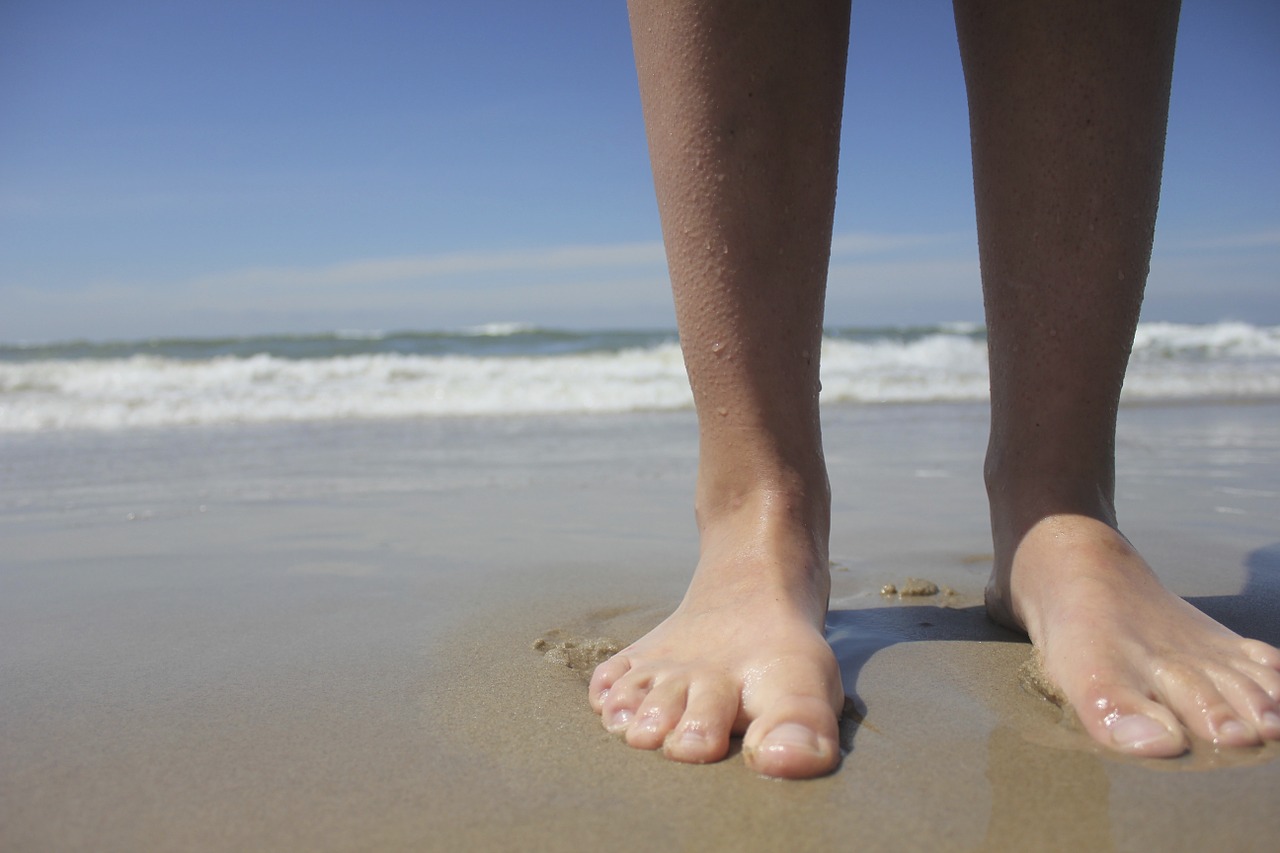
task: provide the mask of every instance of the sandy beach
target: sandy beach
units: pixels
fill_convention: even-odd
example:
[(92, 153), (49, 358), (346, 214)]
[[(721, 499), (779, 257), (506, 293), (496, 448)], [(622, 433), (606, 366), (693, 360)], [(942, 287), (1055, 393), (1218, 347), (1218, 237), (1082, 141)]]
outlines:
[[(736, 753), (715, 766), (678, 766), (606, 735), (586, 704), (584, 674), (563, 664), (584, 641), (635, 639), (679, 601), (697, 549), (690, 503), (697, 452), (692, 413), (429, 419), (0, 434), (0, 847), (7, 851), (92, 850), (949, 850), (1272, 850), (1280, 833), (1280, 746), (1219, 752), (1203, 742), (1181, 760), (1145, 761), (1104, 754), (1025, 682), (1029, 645), (985, 619), (979, 602), (991, 559), (980, 473), (987, 418), (981, 403), (828, 408), (824, 420), (834, 495), (831, 636), (852, 702), (843, 767), (827, 778), (796, 783), (755, 777)], [(1174, 590), (1237, 631), (1280, 644), (1280, 403), (1126, 406), (1118, 435), (1120, 522)], [(883, 596), (913, 578), (936, 584), (935, 595)]]

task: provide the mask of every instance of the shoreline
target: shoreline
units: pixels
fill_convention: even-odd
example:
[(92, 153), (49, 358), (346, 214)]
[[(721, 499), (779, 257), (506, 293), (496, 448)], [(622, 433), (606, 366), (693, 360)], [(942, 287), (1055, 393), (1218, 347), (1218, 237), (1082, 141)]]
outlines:
[[(692, 413), (259, 426), (0, 438), (0, 532), (6, 544), (0, 580), (0, 729), (0, 843), (6, 850), (291, 849), (577, 849), (599, 845), (741, 850), (922, 847), (956, 850), (1032, 847), (1269, 849), (1280, 829), (1272, 797), (1280, 782), (1280, 744), (1221, 757), (1201, 746), (1184, 760), (1145, 761), (1102, 754), (1018, 680), (1030, 646), (986, 620), (979, 605), (990, 552), (981, 479), (985, 404), (838, 406), (823, 411), (833, 491), (831, 638), (861, 719), (841, 770), (824, 779), (784, 784), (750, 775), (737, 754), (716, 765), (689, 768), (629, 749), (603, 731), (586, 704), (582, 677), (531, 647), (542, 636), (630, 639), (660, 619), (680, 597), (697, 548), (690, 506), (697, 446)], [(1174, 590), (1234, 628), (1280, 643), (1280, 403), (1124, 406), (1118, 438), (1120, 512), (1125, 527)], [(882, 585), (926, 578), (956, 595), (886, 600)]]
[[(301, 431), (368, 430), (418, 428), (430, 430), (435, 426), (470, 426), (482, 429), (486, 426), (518, 423), (528, 427), (560, 428), (603, 427), (612, 422), (622, 424), (639, 419), (686, 419), (692, 424), (697, 416), (692, 407), (662, 407), (596, 412), (520, 412), (508, 414), (462, 413), (425, 415), (349, 416), (288, 420), (192, 422), (111, 426), (62, 426), (49, 428), (0, 430), (0, 453), (6, 452), (8, 443), (92, 439), (128, 441), (133, 435), (164, 439), (172, 435), (204, 433), (213, 436), (255, 431), (297, 430)], [(824, 422), (844, 423), (864, 415), (875, 420), (875, 412), (975, 409), (987, 416), (988, 400), (937, 399), (933, 400), (889, 400), (872, 402), (843, 400), (822, 404)], [(1280, 395), (1216, 396), (1188, 397), (1162, 396), (1122, 398), (1119, 409), (1122, 423), (1126, 412), (1152, 409), (1269, 408), (1280, 407)]]

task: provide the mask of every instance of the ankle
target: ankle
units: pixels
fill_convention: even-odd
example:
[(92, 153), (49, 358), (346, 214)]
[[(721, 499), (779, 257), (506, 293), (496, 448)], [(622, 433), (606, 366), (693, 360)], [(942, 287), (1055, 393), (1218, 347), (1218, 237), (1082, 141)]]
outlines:
[(825, 474), (818, 482), (760, 483), (748, 486), (710, 487), (700, 478), (695, 503), (695, 512), (699, 529), (705, 539), (720, 528), (752, 527), (784, 537), (792, 537), (800, 531), (820, 545), (825, 554), (830, 524), (830, 493)]
[(1059, 515), (1078, 515), (1095, 519), (1112, 527), (1116, 526), (1113, 468), (1109, 461), (1093, 465), (1071, 458), (1064, 459), (1019, 457), (989, 451), (984, 469), (984, 478), (993, 525), (1015, 528), (1019, 535), (1044, 518)]
[(828, 554), (829, 502), (825, 487), (816, 494), (763, 488), (737, 493), (697, 507), (702, 553), (690, 592), (732, 586), (741, 598), (760, 593), (773, 602), (787, 601), (818, 617), (825, 616), (830, 587), (830, 566)]
[(1117, 526), (1113, 497), (1113, 478), (1109, 466), (1068, 465), (1049, 460), (989, 452), (983, 472), (989, 501), (994, 557), (992, 574), (986, 590), (986, 609), (991, 618), (1007, 627), (1028, 632), (1033, 638), (1040, 635), (1036, 608), (1026, 609), (1030, 593), (1048, 591), (1049, 587), (1023, 575), (1029, 567), (1024, 558), (1020, 572), (1015, 572), (1016, 555), (1026, 546), (1036, 530), (1047, 532), (1057, 539), (1079, 528), (1069, 520), (1091, 519), (1114, 530)]

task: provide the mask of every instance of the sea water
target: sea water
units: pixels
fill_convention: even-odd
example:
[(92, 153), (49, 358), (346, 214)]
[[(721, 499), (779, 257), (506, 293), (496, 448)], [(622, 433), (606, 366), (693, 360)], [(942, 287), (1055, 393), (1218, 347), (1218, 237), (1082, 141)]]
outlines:
[[(0, 433), (153, 426), (547, 414), (580, 414), (680, 410), (693, 405), (675, 332), (656, 330), (567, 331), (510, 324), (498, 324), (449, 332), (340, 332), (312, 335), (0, 346)], [(985, 330), (973, 324), (947, 324), (925, 327), (828, 329), (822, 345), (823, 404), (982, 401), (988, 393)], [(1280, 398), (1280, 327), (1231, 322), (1200, 325), (1149, 323), (1139, 326), (1125, 388), (1126, 400), (1247, 400)]]

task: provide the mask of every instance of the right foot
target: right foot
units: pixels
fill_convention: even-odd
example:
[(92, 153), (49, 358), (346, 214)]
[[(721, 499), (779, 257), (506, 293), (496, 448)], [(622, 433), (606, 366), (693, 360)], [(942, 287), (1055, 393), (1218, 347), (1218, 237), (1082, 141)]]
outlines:
[[(1045, 672), (1093, 738), (1111, 749), (1146, 757), (1173, 757), (1188, 750), (1187, 731), (1218, 746), (1239, 747), (1280, 740), (1280, 650), (1235, 634), (1168, 591), (1127, 540), (1111, 524), (1080, 514), (1049, 515), (1016, 537), (997, 521), (997, 564), (987, 595), (988, 612), (1000, 623), (1026, 632), (1039, 652)], [(995, 512), (996, 519), (1013, 517)]]
[(644, 749), (662, 748), (669, 759), (700, 764), (720, 760), (728, 753), (731, 735), (742, 734), (746, 764), (763, 775), (796, 778), (818, 776), (832, 771), (840, 761), (838, 718), (844, 699), (838, 664), (823, 634), (830, 583), (825, 548), (810, 530), (775, 511), (785, 499), (774, 494), (703, 527), (701, 559), (687, 594), (675, 612), (652, 631), (595, 669), (589, 699), (608, 731), (623, 734), (629, 746)]

